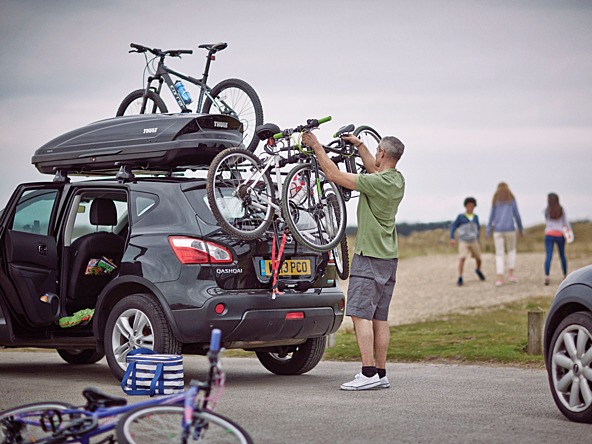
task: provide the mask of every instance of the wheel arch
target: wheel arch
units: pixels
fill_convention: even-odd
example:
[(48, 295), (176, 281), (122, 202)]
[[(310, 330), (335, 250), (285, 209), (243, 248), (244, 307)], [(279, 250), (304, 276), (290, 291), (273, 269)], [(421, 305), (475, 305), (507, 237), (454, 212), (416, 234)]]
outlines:
[(545, 324), (544, 341), (544, 356), (548, 358), (550, 343), (554, 332), (561, 322), (564, 319), (571, 314), (577, 312), (587, 312), (592, 313), (592, 288), (585, 285), (572, 285), (564, 289), (556, 296), (549, 313)]
[(148, 294), (154, 296), (160, 305), (165, 315), (172, 332), (176, 339), (179, 340), (180, 335), (171, 310), (169, 306), (166, 302), (166, 298), (159, 289), (150, 282), (141, 278), (135, 277), (125, 277), (120, 280), (114, 281), (104, 290), (99, 299), (95, 309), (93, 328), (93, 332), (96, 339), (98, 352), (104, 353), (104, 334), (108, 317), (111, 311), (117, 303), (127, 296), (134, 294)]

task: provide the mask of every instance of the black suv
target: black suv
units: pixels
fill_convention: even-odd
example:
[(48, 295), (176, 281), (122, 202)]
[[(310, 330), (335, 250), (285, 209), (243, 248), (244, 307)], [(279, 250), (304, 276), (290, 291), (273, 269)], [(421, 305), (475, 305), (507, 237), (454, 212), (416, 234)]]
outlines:
[[(53, 181), (23, 184), (16, 189), (0, 217), (0, 346), (55, 348), (63, 359), (72, 364), (94, 363), (106, 355), (109, 366), (117, 378), (123, 378), (126, 354), (134, 348), (147, 347), (162, 353), (206, 354), (212, 327), (221, 329), (224, 348), (255, 351), (262, 364), (274, 374), (299, 374), (313, 369), (323, 356), (327, 336), (340, 328), (344, 313), (344, 295), (336, 285), (335, 269), (328, 254), (315, 252), (304, 248), (288, 237), (279, 283), (282, 294), (272, 297), (271, 266), (273, 232), (256, 241), (240, 241), (224, 233), (218, 226), (208, 206), (204, 176), (178, 177), (174, 174), (149, 177), (134, 176), (126, 169), (117, 178), (70, 181), (64, 165)], [(91, 322), (68, 328), (59, 327), (58, 320), (84, 309), (95, 309)], [(151, 122), (149, 128), (159, 127)]]

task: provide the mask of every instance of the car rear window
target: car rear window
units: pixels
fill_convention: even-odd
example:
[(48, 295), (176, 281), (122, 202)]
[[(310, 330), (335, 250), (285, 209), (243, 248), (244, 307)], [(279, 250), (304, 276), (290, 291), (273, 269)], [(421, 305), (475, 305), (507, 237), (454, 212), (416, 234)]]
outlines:
[(216, 219), (214, 217), (209, 206), (207, 195), (205, 188), (197, 188), (191, 189), (183, 190), (191, 206), (194, 210), (198, 218), (204, 222), (210, 225), (217, 225)]

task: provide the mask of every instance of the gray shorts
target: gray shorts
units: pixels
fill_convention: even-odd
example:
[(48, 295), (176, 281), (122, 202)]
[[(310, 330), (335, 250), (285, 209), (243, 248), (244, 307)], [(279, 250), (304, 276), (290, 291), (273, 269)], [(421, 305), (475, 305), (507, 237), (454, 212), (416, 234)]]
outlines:
[(382, 259), (354, 254), (351, 264), (346, 307), (346, 315), (370, 320), (374, 319), (384, 321), (388, 320), (389, 307), (396, 281), (396, 274), (398, 259)]

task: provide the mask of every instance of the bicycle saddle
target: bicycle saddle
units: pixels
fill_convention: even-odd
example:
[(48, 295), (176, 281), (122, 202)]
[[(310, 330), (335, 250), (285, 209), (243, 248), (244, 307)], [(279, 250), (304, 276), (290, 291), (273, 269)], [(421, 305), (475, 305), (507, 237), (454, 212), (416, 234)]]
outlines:
[(268, 123), (256, 127), (255, 133), (260, 140), (264, 141), (274, 136), (273, 135), (281, 132), (281, 129), (276, 125), (272, 123)]
[(223, 42), (218, 42), (220, 43), (209, 44), (205, 44), (199, 45), (199, 48), (203, 48), (213, 53), (223, 50), (228, 46), (228, 44)]
[(353, 132), (355, 128), (354, 124), (350, 124), (341, 128), (336, 132), (334, 137), (339, 137), (344, 134), (351, 133)]
[(82, 393), (87, 402), (85, 409), (92, 412), (96, 411), (99, 408), (105, 408), (119, 406), (123, 406), (127, 404), (127, 400), (124, 398), (116, 397), (103, 393), (97, 389), (93, 387), (85, 388)]

